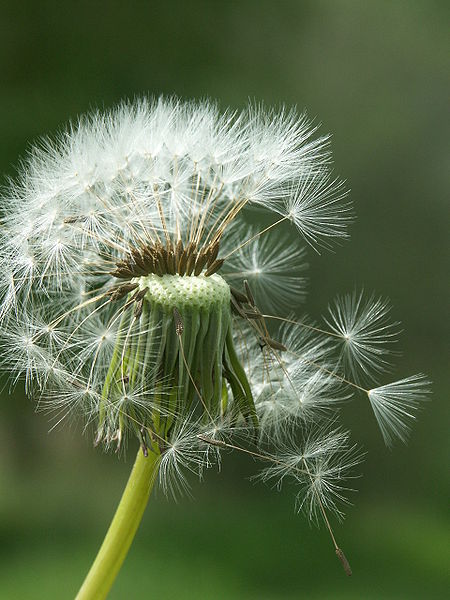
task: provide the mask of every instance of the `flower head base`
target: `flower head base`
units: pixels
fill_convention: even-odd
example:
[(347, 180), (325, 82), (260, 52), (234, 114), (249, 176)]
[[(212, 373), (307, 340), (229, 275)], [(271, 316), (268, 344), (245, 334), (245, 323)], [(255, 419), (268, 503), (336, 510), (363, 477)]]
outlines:
[[(348, 451), (347, 434), (328, 432), (340, 401), (361, 392), (371, 404), (387, 443), (395, 436), (404, 439), (408, 423), (426, 390), (427, 381), (415, 377), (367, 391), (360, 383), (383, 372), (395, 332), (387, 317), (387, 302), (355, 294), (336, 301), (323, 325), (289, 316), (305, 294), (304, 255), (298, 235), (317, 250), (345, 237), (352, 216), (345, 186), (331, 171), (328, 137), (313, 138), (317, 128), (293, 111), (269, 111), (254, 106), (241, 113), (220, 113), (214, 104), (161, 99), (125, 104), (110, 113), (90, 115), (54, 141), (49, 140), (31, 152), (19, 178), (5, 191), (0, 258), (0, 317), (4, 368), (26, 381), (27, 393), (56, 414), (57, 423), (81, 413), (87, 426), (94, 424), (96, 442), (120, 448), (129, 435), (137, 437), (145, 454), (151, 447), (159, 452), (164, 490), (184, 487), (182, 468), (203, 472), (227, 448), (243, 449), (235, 442), (241, 440), (249, 453), (267, 462), (264, 478), (290, 479), (300, 484), (299, 506), (306, 506), (310, 516), (334, 506), (343, 493), (338, 480), (356, 461)], [(248, 224), (255, 207), (273, 218), (263, 229)]]
[[(124, 286), (129, 293), (124, 301), (120, 327), (122, 334), (118, 336), (102, 393), (97, 441), (121, 440), (127, 430), (134, 429), (144, 448), (156, 441), (163, 450), (171, 439), (171, 431), (177, 419), (189, 419), (197, 396), (200, 401), (200, 410), (206, 423), (219, 419), (237, 420), (241, 416), (256, 428), (257, 417), (249, 384), (234, 348), (231, 326), (230, 288), (223, 278), (217, 274), (184, 276), (178, 274), (150, 275), (141, 277)], [(133, 399), (126, 392), (137, 385), (153, 391), (152, 403), (143, 410), (133, 405)], [(232, 392), (233, 404), (228, 401), (228, 386)], [(114, 410), (118, 404), (121, 411)]]

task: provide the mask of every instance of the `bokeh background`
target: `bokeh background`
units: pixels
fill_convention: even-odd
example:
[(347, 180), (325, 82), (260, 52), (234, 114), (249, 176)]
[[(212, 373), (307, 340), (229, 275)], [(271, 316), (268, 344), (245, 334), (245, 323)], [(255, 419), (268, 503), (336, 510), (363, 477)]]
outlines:
[[(193, 483), (194, 500), (168, 501), (159, 493), (152, 501), (129, 556), (110, 595), (111, 599), (151, 598), (208, 599), (426, 599), (447, 597), (449, 580), (448, 457), (448, 247), (445, 234), (448, 227), (450, 54), (449, 38), (450, 4), (433, 0), (185, 1), (152, 2), (22, 1), (1, 0), (0, 9), (0, 172), (10, 176), (31, 142), (93, 107), (110, 107), (121, 99), (145, 93), (217, 98), (222, 106), (243, 107), (249, 99), (304, 108), (323, 123), (322, 132), (332, 132), (336, 168), (349, 182), (358, 218), (352, 229), (352, 240), (333, 253), (310, 255), (310, 291), (305, 310), (318, 317), (335, 295), (362, 286), (390, 297), (405, 330), (401, 343), (404, 352), (393, 378), (426, 371), (435, 384), (433, 398), (420, 415), (408, 447), (386, 450), (367, 405), (355, 402), (345, 408), (342, 420), (354, 431), (354, 439), (369, 451), (345, 524), (334, 523), (336, 536), (350, 559), (355, 573), (350, 580), (343, 574), (325, 530), (313, 528), (294, 512), (293, 490), (278, 492), (247, 480), (255, 465), (241, 457), (226, 456), (221, 474), (209, 473), (204, 484)], [(5, 600), (73, 598), (98, 547), (126, 481), (134, 452), (120, 458), (97, 451), (76, 425), (49, 432), (48, 416), (36, 413), (19, 388), (12, 397), (4, 387), (0, 405), (0, 599)]]

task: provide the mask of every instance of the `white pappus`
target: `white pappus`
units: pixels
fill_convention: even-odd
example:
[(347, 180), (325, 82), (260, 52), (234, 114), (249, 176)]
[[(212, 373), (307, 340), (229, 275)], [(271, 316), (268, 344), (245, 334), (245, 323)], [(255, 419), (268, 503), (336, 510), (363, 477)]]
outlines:
[[(227, 449), (242, 450), (267, 463), (262, 479), (291, 479), (300, 485), (298, 503), (312, 518), (329, 510), (340, 512), (336, 502), (343, 497), (342, 479), (357, 462), (347, 433), (334, 431), (339, 403), (356, 395), (369, 400), (386, 442), (405, 438), (409, 422), (429, 387), (425, 377), (415, 376), (369, 390), (361, 382), (379, 377), (386, 367), (397, 324), (390, 324), (386, 302), (357, 293), (335, 300), (321, 326), (308, 319), (293, 316), (305, 297), (305, 242), (317, 250), (348, 236), (347, 226), (353, 219), (346, 186), (332, 171), (328, 136), (316, 137), (317, 127), (293, 110), (272, 110), (253, 105), (243, 111), (220, 111), (215, 103), (147, 98), (84, 117), (54, 138), (42, 139), (23, 161), (19, 175), (4, 188), (2, 201), (0, 306), (2, 365), (15, 381), (25, 378), (27, 393), (46, 409), (55, 411), (57, 423), (78, 414), (94, 432), (95, 442), (119, 449), (131, 435), (138, 439), (144, 453), (151, 449), (160, 454), (160, 474), (163, 490), (179, 492), (186, 487), (185, 469), (201, 473)], [(268, 226), (246, 225), (260, 211)]]

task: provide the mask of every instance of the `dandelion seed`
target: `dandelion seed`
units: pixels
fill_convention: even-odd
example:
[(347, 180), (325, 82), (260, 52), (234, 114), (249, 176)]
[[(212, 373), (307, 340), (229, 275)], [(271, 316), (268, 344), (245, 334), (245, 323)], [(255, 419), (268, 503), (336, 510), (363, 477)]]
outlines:
[(337, 299), (329, 309), (330, 317), (325, 320), (331, 331), (335, 332), (342, 339), (342, 354), (345, 366), (349, 368), (349, 374), (358, 382), (362, 376), (371, 380), (390, 366), (386, 358), (393, 354), (390, 345), (396, 342), (398, 323), (389, 321), (390, 308), (387, 301), (373, 296), (365, 300), (362, 292), (358, 293), (354, 292)]
[[(286, 243), (279, 239), (274, 239), (262, 236), (256, 237), (253, 243), (245, 245), (240, 251), (233, 254), (226, 263), (226, 276), (229, 281), (241, 282), (245, 279), (249, 281), (256, 297), (258, 305), (264, 309), (277, 312), (281, 309), (289, 308), (300, 303), (305, 300), (307, 285), (307, 279), (301, 275), (307, 268), (305, 257), (306, 253), (304, 248)], [(244, 234), (240, 233), (240, 239), (244, 239)], [(252, 239), (251, 231), (247, 238)]]
[(274, 481), (278, 489), (288, 480), (292, 480), (300, 487), (297, 496), (297, 510), (306, 512), (311, 520), (317, 521), (322, 516), (322, 508), (332, 512), (341, 518), (343, 514), (337, 503), (347, 503), (344, 493), (350, 490), (345, 488), (344, 482), (349, 479), (354, 478), (353, 468), (361, 462), (361, 455), (357, 450), (356, 446), (349, 444), (349, 433), (328, 428), (322, 428), (315, 431), (303, 430), (300, 444), (295, 436), (287, 436), (284, 442), (278, 445), (276, 453), (272, 454), (268, 464), (255, 478), (265, 481)]
[(430, 386), (429, 382), (425, 376), (421, 374), (417, 374), (401, 380), (369, 390), (368, 397), (386, 444), (391, 447), (396, 437), (405, 442), (407, 438), (411, 423), (415, 418), (415, 413), (419, 406), (421, 401), (430, 393)]
[[(348, 192), (343, 181), (333, 177), (328, 171), (324, 170), (318, 173), (310, 171), (296, 183), (292, 193), (285, 202), (284, 207), (286, 217), (292, 221), (311, 246), (316, 249), (322, 247), (327, 249), (334, 238), (347, 238), (347, 225), (352, 222), (351, 206), (347, 199)], [(283, 214), (282, 210), (278, 211)]]

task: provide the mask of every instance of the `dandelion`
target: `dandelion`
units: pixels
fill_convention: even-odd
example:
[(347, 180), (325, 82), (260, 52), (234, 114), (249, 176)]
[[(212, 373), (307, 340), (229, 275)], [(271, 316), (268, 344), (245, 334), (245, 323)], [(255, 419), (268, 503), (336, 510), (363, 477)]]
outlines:
[[(291, 314), (305, 295), (305, 251), (301, 239), (317, 250), (347, 237), (352, 215), (345, 184), (332, 173), (328, 137), (315, 137), (317, 127), (293, 111), (273, 111), (253, 106), (242, 112), (220, 112), (213, 103), (159, 99), (125, 103), (109, 113), (93, 113), (54, 139), (46, 139), (31, 150), (16, 181), (11, 181), (4, 193), (1, 238), (0, 312), (4, 369), (11, 373), (13, 382), (24, 379), (27, 393), (53, 415), (54, 426), (78, 416), (93, 433), (95, 444), (118, 451), (134, 438), (140, 447), (126, 490), (97, 557), (77, 598), (104, 598), (121, 567), (156, 479), (167, 493), (177, 495), (189, 488), (189, 472), (201, 475), (228, 450), (244, 452), (263, 463), (262, 480), (291, 481), (298, 486), (297, 505), (314, 519), (321, 515), (329, 529), (337, 553), (348, 574), (351, 570), (333, 535), (327, 513), (342, 514), (338, 504), (344, 499), (344, 482), (358, 462), (348, 434), (334, 426), (340, 403), (358, 394), (369, 401), (387, 444), (405, 437), (409, 422), (428, 388), (425, 378), (415, 376), (370, 390), (363, 388), (362, 380), (378, 377), (386, 366), (396, 325), (389, 324), (385, 301), (354, 295), (336, 301), (322, 326), (305, 317), (299, 321)], [(248, 225), (256, 211), (273, 220), (260, 229)]]

